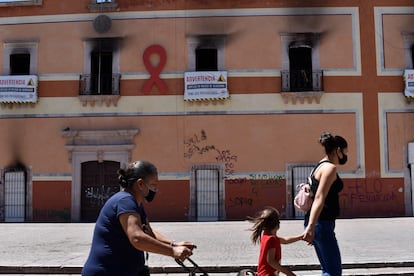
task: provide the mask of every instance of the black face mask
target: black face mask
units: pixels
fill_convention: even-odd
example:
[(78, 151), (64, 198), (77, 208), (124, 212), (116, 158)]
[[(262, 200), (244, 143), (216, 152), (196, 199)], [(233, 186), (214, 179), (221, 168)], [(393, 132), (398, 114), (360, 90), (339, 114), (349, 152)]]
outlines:
[(341, 158), (340, 159), (338, 155), (338, 161), (340, 165), (344, 165), (347, 161), (347, 155), (342, 152), (343, 157)]
[(151, 202), (154, 198), (156, 193), (156, 191), (151, 189), (151, 188), (148, 187), (148, 193), (145, 197), (145, 199), (147, 202)]

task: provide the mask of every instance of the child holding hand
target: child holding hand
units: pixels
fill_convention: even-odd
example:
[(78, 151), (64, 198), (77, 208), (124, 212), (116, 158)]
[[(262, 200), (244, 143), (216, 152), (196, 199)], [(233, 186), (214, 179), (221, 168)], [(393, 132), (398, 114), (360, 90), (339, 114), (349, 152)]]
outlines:
[(279, 212), (274, 207), (267, 207), (256, 214), (256, 217), (248, 217), (248, 220), (254, 224), (250, 230), (252, 230), (251, 239), (254, 244), (260, 243), (260, 252), (257, 271), (258, 276), (275, 276), (279, 272), (289, 276), (296, 275), (286, 267), (280, 264), (281, 256), (281, 244), (289, 244), (301, 240), (303, 235), (292, 236), (288, 237), (278, 237), (277, 232), (280, 226)]

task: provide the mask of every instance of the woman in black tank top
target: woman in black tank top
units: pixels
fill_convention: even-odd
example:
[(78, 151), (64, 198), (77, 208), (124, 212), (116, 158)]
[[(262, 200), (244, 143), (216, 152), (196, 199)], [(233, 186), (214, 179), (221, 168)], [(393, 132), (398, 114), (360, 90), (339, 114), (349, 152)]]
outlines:
[(335, 235), (335, 220), (338, 216), (340, 211), (339, 200), (339, 193), (343, 188), (343, 183), (337, 172), (337, 165), (342, 165), (346, 163), (348, 150), (346, 140), (340, 136), (334, 136), (327, 132), (323, 132), (320, 138), (320, 144), (324, 147), (326, 155), (323, 157), (313, 175), (312, 180), (312, 187), (315, 195), (311, 210), (305, 215), (305, 230), (302, 237), (310, 244), (313, 244), (321, 265), (322, 275), (338, 276), (342, 274), (341, 256), (338, 244)]

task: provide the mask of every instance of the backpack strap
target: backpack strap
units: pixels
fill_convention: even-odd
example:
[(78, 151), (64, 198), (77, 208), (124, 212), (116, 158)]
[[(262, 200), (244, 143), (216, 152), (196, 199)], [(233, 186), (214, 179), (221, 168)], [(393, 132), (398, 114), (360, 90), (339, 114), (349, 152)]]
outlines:
[(328, 160), (324, 160), (322, 161), (321, 161), (314, 167), (309, 176), (309, 178), (313, 178), (312, 177), (321, 166), (324, 163), (332, 163)]

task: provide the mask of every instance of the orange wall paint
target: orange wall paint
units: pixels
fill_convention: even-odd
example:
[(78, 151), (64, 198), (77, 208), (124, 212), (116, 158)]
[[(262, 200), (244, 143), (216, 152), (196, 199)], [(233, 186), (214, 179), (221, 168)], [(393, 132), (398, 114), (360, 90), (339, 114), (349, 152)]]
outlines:
[[(405, 193), (404, 178), (381, 178), (381, 158), (384, 154), (389, 170), (400, 172), (405, 169), (405, 154), (407, 143), (414, 140), (412, 125), (413, 116), (409, 106), (401, 107), (402, 96), (394, 103), (399, 111), (386, 114), (386, 127), (380, 124), (379, 93), (402, 93), (404, 87), (401, 76), (385, 76), (377, 71), (379, 59), (385, 59), (385, 69), (402, 69), (406, 67), (401, 32), (412, 29), (413, 15), (385, 13), (381, 16), (383, 33), (376, 32), (375, 7), (412, 7), (412, 0), (340, 1), (281, 1), (186, 1), (153, 1), (149, 4), (141, 1), (119, 0), (121, 16), (124, 11), (189, 10), (207, 10), (217, 8), (282, 8), (286, 11), (298, 7), (328, 7), (330, 11), (347, 10), (351, 14), (325, 14), (321, 15), (227, 16), (160, 18), (114, 19), (112, 29), (103, 36), (122, 38), (118, 70), (133, 77), (121, 80), (121, 101), (132, 99), (122, 96), (143, 96), (142, 87), (146, 80), (142, 75), (148, 73), (142, 60), (142, 54), (148, 45), (161, 44), (167, 52), (167, 63), (163, 71), (170, 75), (163, 80), (169, 87), (168, 95), (183, 95), (183, 80), (179, 74), (189, 69), (187, 37), (194, 35), (213, 34), (225, 34), (225, 69), (236, 76), (230, 75), (228, 85), (231, 95), (280, 93), (281, 78), (277, 75), (282, 66), (281, 32), (316, 32), (320, 34), (320, 64), (323, 69), (340, 69), (324, 76), (324, 97), (341, 91), (363, 97), (361, 114), (339, 109), (330, 114), (324, 107), (309, 107), (305, 103), (299, 113), (286, 113), (264, 114), (258, 109), (256, 115), (226, 113), (228, 100), (220, 108), (222, 115), (181, 115), (188, 110), (176, 110), (180, 114), (140, 116), (140, 111), (143, 107), (138, 104), (133, 111), (136, 115), (122, 116), (123, 110), (109, 108), (103, 111), (88, 106), (88, 111), (105, 114), (100, 117), (83, 116), (84, 109), (76, 104), (69, 106), (61, 103), (60, 110), (70, 109), (76, 117), (56, 114), (60, 111), (37, 115), (39, 104), (22, 107), (1, 105), (3, 112), (13, 108), (12, 116), (0, 119), (0, 167), (5, 167), (18, 160), (32, 168), (33, 174), (71, 174), (72, 166), (60, 131), (66, 127), (91, 130), (98, 129), (137, 128), (141, 131), (135, 138), (131, 158), (152, 160), (163, 174), (188, 172), (191, 165), (197, 163), (224, 162), (227, 174), (257, 172), (284, 172), (287, 162), (314, 162), (323, 156), (323, 150), (316, 142), (321, 132), (327, 130), (345, 137), (349, 143), (349, 163), (340, 170), (366, 172), (366, 179), (345, 179), (345, 187), (341, 195), (344, 216), (405, 216)], [(90, 19), (77, 21), (81, 15), (88, 15), (87, 1), (68, 0), (64, 1), (44, 0), (42, 6), (1, 8), (3, 18), (7, 21), (7, 16), (64, 15), (66, 22), (49, 21), (52, 17), (45, 17), (42, 23), (0, 25), (0, 40), (5, 42), (38, 41), (36, 74), (40, 75), (39, 92), (39, 103), (52, 96), (56, 102), (69, 96), (68, 103), (78, 99), (78, 75), (84, 72), (84, 39), (102, 36), (95, 32)], [(286, 190), (283, 178), (270, 184), (266, 180), (226, 179), (226, 210), (228, 219), (240, 219), (265, 205), (272, 205), (285, 212)], [(65, 219), (70, 209), (71, 181), (35, 181), (33, 185), (33, 212), (35, 221)], [(159, 183), (160, 192), (148, 208), (149, 218), (187, 220), (189, 205), (189, 180), (164, 180)], [(361, 58), (362, 67), (348, 75), (346, 71), (357, 66), (354, 62), (358, 54)], [(166, 96), (155, 85), (147, 96)], [(376, 38), (382, 39), (383, 51), (376, 43)], [(0, 64), (9, 62), (0, 54)], [(386, 145), (379, 145), (384, 137), (388, 140)], [(365, 162), (361, 164), (357, 157), (362, 155)], [(330, 102), (328, 106), (341, 106)], [(266, 76), (267, 69), (272, 76)], [(205, 139), (199, 139), (205, 132)], [(381, 128), (385, 134), (381, 137)]]
[(401, 33), (402, 31), (411, 32), (412, 29), (413, 19), (414, 16), (409, 14), (405, 15), (394, 15), (383, 15), (383, 19), (384, 45), (384, 64), (385, 68), (405, 68), (406, 66), (405, 56), (404, 52), (408, 50), (401, 46), (403, 45), (403, 37)]
[(190, 191), (188, 181), (184, 181), (174, 180), (167, 181), (163, 180), (165, 181), (160, 181), (157, 185), (158, 191), (155, 198), (152, 203), (147, 203), (145, 207), (148, 217), (149, 221), (188, 221), (189, 203), (190, 199), (189, 198)]
[[(8, 130), (0, 133), (0, 139), (10, 142), (0, 144), (0, 165), (7, 166), (21, 156), (23, 164), (32, 165), (34, 173), (71, 173), (71, 165), (64, 141), (59, 132), (66, 127), (73, 129), (106, 129), (139, 128), (140, 132), (135, 138), (136, 145), (132, 152), (132, 159), (147, 159), (155, 162), (161, 172), (179, 172), (188, 171), (191, 164), (203, 162), (215, 162), (224, 150), (237, 157), (234, 167), (235, 171), (284, 171), (286, 163), (315, 161), (323, 156), (323, 148), (317, 143), (322, 131), (328, 131), (345, 137), (349, 144), (349, 164), (344, 169), (357, 169), (355, 114), (309, 114), (305, 117), (299, 114), (232, 115), (156, 116), (78, 117), (62, 118), (33, 118), (0, 120), (0, 128)], [(193, 151), (194, 145), (189, 141), (196, 135), (200, 136), (203, 129), (208, 139), (198, 142), (197, 147), (214, 147), (214, 150), (203, 152)]]
[[(119, 72), (148, 72), (141, 58), (146, 48), (153, 44), (161, 44), (166, 51), (168, 59), (163, 71), (183, 71), (188, 70), (188, 35), (195, 34), (199, 35), (216, 33), (221, 34), (226, 34), (226, 41), (225, 70), (233, 70), (278, 69), (282, 67), (282, 47), (279, 33), (290, 32), (314, 32), (321, 33), (320, 46), (320, 62), (322, 68), (353, 68), (353, 64), (352, 27), (350, 15), (276, 16), (261, 17), (249, 16), (242, 17), (172, 18), (113, 20), (111, 29), (104, 37), (120, 37)], [(84, 61), (85, 51), (85, 43), (88, 39), (97, 37), (91, 21), (73, 21), (53, 24), (47, 23), (18, 24), (14, 25), (0, 25), (0, 39), (4, 41), (16, 41), (23, 39), (32, 38), (35, 33), (38, 42), (37, 74), (83, 73), (85, 69)], [(271, 28), (261, 27), (269, 24), (275, 27)], [(327, 38), (332, 35), (332, 39)]]
[(65, 221), (70, 222), (71, 197), (71, 182), (67, 181), (33, 181), (33, 221)]
[(401, 170), (405, 169), (406, 164), (407, 160), (406, 161), (405, 157), (407, 153), (408, 143), (414, 141), (414, 134), (412, 128), (414, 125), (414, 113), (387, 113), (387, 132), (388, 146), (387, 150), (388, 154), (388, 166), (390, 170)]

